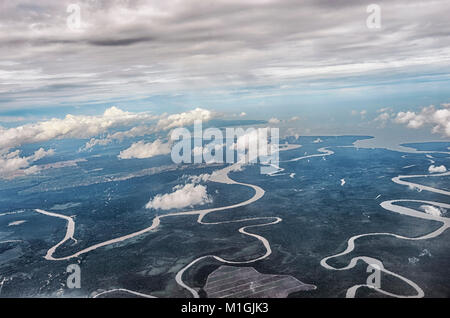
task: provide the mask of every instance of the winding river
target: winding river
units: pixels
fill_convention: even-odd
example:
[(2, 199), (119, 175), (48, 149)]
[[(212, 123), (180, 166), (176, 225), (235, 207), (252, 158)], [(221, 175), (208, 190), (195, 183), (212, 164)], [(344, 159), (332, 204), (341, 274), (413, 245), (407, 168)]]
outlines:
[[(248, 229), (258, 227), (273, 225), (283, 221), (278, 217), (261, 217), (215, 222), (204, 222), (204, 217), (210, 213), (246, 206), (258, 200), (264, 196), (265, 192), (261, 187), (254, 185), (235, 181), (228, 176), (229, 172), (241, 169), (242, 163), (238, 162), (213, 173), (208, 181), (225, 184), (240, 185), (254, 189), (254, 194), (250, 199), (228, 206), (190, 211), (175, 212), (154, 217), (151, 226), (135, 232), (93, 245), (70, 255), (59, 257), (54, 256), (56, 249), (69, 240), (74, 240), (75, 222), (71, 217), (38, 209), (34, 210), (44, 215), (61, 218), (67, 220), (67, 228), (65, 236), (62, 240), (47, 251), (45, 259), (53, 261), (68, 260), (102, 247), (121, 242), (141, 235), (157, 228), (163, 218), (185, 215), (197, 215), (197, 222), (205, 226), (252, 221), (261, 221), (260, 223), (239, 227), (239, 232), (260, 241), (265, 249), (265, 254), (245, 261), (226, 260), (216, 255), (207, 255), (196, 258), (177, 273), (175, 278), (178, 285), (190, 292), (195, 299), (199, 297), (198, 291), (186, 284), (183, 280), (184, 273), (195, 264), (207, 258), (212, 258), (220, 262), (228, 264), (249, 264), (267, 258), (272, 252), (269, 241), (260, 235), (249, 232)], [(428, 214), (411, 208), (404, 207), (397, 204), (404, 202), (416, 202), (440, 207), (446, 209), (450, 209), (450, 204), (439, 202), (419, 200), (401, 199), (384, 201), (379, 205), (388, 211), (422, 219), (437, 221), (443, 223), (438, 229), (430, 233), (416, 237), (407, 237), (391, 233), (370, 233), (357, 235), (348, 239), (346, 249), (340, 253), (326, 257), (320, 261), (321, 266), (329, 270), (343, 271), (351, 269), (357, 265), (359, 260), (369, 265), (375, 265), (386, 274), (396, 277), (412, 287), (417, 292), (412, 295), (399, 295), (365, 284), (356, 285), (348, 289), (346, 296), (350, 298), (355, 297), (359, 288), (364, 287), (374, 288), (377, 292), (394, 297), (424, 297), (424, 292), (417, 284), (410, 280), (385, 268), (381, 261), (367, 256), (353, 257), (348, 265), (340, 268), (334, 267), (328, 264), (329, 260), (351, 253), (355, 247), (355, 242), (360, 238), (372, 236), (391, 236), (399, 239), (410, 240), (422, 240), (436, 237), (445, 231), (450, 225), (450, 218)], [(393, 182), (423, 191), (428, 191), (448, 196), (450, 192), (428, 186), (422, 185), (404, 180), (419, 177), (436, 177), (449, 176), (450, 172), (436, 174), (424, 175), (401, 175), (392, 179)], [(306, 155), (286, 161), (292, 162), (314, 157), (322, 157), (334, 154), (331, 150), (324, 148), (319, 148), (319, 154)], [(155, 297), (150, 295), (120, 288), (105, 291), (95, 295), (94, 297), (119, 291), (125, 292), (144, 297)], [(268, 175), (275, 176), (285, 169), (271, 165), (278, 170)], [(290, 145), (285, 148), (280, 148), (280, 151), (298, 148), (298, 145)]]
[[(423, 240), (436, 237), (443, 233), (446, 229), (450, 227), (450, 218), (428, 214), (424, 212), (398, 205), (397, 203), (410, 202), (421, 203), (440, 207), (441, 208), (450, 209), (450, 204), (439, 202), (421, 200), (403, 199), (397, 200), (390, 200), (382, 202), (380, 206), (388, 211), (422, 219), (437, 221), (443, 224), (438, 228), (430, 233), (414, 237), (407, 237), (391, 233), (370, 233), (357, 235), (350, 238), (347, 242), (347, 248), (342, 252), (322, 259), (320, 263), (323, 267), (329, 270), (343, 271), (351, 269), (355, 267), (358, 261), (362, 261), (371, 266), (376, 265), (383, 273), (396, 277), (409, 285), (414, 289), (416, 293), (412, 295), (401, 295), (392, 293), (374, 285), (363, 284), (355, 285), (347, 290), (346, 297), (351, 298), (355, 297), (357, 290), (362, 287), (372, 288), (378, 292), (390, 296), (400, 298), (420, 298), (425, 296), (424, 291), (414, 282), (400, 275), (386, 269), (380, 260), (365, 256), (354, 257), (347, 266), (339, 268), (334, 267), (328, 264), (328, 260), (342, 256), (350, 253), (354, 250), (356, 241), (361, 238), (372, 236), (391, 236), (399, 239), (408, 240)], [(449, 191), (439, 189), (403, 180), (406, 179), (421, 177), (441, 177), (450, 175), (450, 171), (445, 173), (425, 175), (402, 175), (392, 178), (392, 182), (402, 185), (417, 189), (420, 191), (428, 191), (441, 194), (448, 196), (450, 195)]]

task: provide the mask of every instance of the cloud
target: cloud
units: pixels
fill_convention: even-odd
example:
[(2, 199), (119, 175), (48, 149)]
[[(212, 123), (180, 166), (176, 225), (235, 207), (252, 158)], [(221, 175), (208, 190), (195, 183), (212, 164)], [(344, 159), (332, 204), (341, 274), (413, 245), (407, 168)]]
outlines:
[(387, 112), (383, 112), (377, 116), (373, 121), (379, 123), (379, 128), (385, 128), (386, 126), (386, 125), (391, 118), (391, 114), (390, 114)]
[(379, 113), (391, 112), (392, 110), (392, 108), (390, 107), (383, 107), (385, 108), (381, 108), (376, 111)]
[(247, 115), (246, 112), (242, 112), (238, 115), (241, 117), (245, 117)]
[(171, 150), (171, 147), (169, 143), (164, 143), (158, 139), (153, 142), (147, 143), (141, 141), (134, 143), (128, 148), (119, 153), (118, 158), (122, 159), (126, 159), (139, 158), (137, 159), (150, 158), (159, 155), (169, 154)]
[(364, 119), (367, 113), (367, 110), (358, 111), (356, 110), (352, 110), (351, 113), (352, 116), (360, 115), (361, 119)]
[(429, 172), (432, 173), (443, 173), (447, 171), (446, 167), (444, 165), (438, 166), (430, 165), (428, 169)]
[(36, 151), (35, 152), (32, 156), (30, 156), (31, 161), (33, 161), (33, 162), (41, 159), (47, 156), (51, 156), (54, 155), (54, 150), (52, 149), (47, 150), (47, 151), (42, 148), (41, 148)]
[(376, 121), (385, 122), (389, 120), (390, 118), (390, 114), (386, 112), (384, 112), (380, 114), (374, 119)]
[(290, 122), (295, 122), (301, 119), (300, 118), (299, 116), (294, 116), (290, 118), (289, 121)]
[(85, 146), (80, 149), (80, 151), (83, 151), (88, 150), (98, 145), (103, 146), (110, 144), (115, 138), (110, 137), (102, 139), (92, 138), (87, 142), (86, 142)]
[(281, 121), (278, 119), (274, 117), (273, 117), (269, 119), (268, 122), (270, 124), (279, 124)]
[(419, 113), (411, 111), (403, 112), (399, 112), (395, 118), (395, 122), (401, 124), (406, 124), (407, 128), (417, 129), (428, 125), (432, 126), (432, 133), (440, 134), (447, 137), (450, 137), (450, 109), (446, 108), (442, 108), (436, 109), (434, 105), (431, 105), (427, 107), (423, 107)]
[(73, 138), (88, 138), (105, 132), (110, 128), (127, 125), (146, 120), (152, 120), (154, 116), (144, 113), (132, 113), (123, 111), (116, 107), (110, 107), (102, 115), (98, 116), (73, 115), (69, 114), (62, 119), (55, 118), (48, 120), (7, 129), (0, 128), (0, 149), (7, 149), (20, 146), (24, 144), (43, 142), (54, 139)]
[(110, 134), (103, 138), (91, 138), (84, 146), (80, 151), (84, 151), (89, 150), (94, 147), (99, 145), (100, 146), (104, 146), (109, 144), (116, 140), (121, 141), (126, 138), (133, 138), (145, 136), (159, 131), (155, 126), (137, 126), (125, 131), (121, 131)]
[[(351, 75), (367, 76), (370, 71), (398, 74), (407, 71), (412, 73), (426, 65), (440, 71), (448, 66), (450, 40), (444, 30), (450, 29), (450, 23), (444, 13), (450, 10), (448, 0), (422, 1), (382, 1), (383, 19), (382, 32), (371, 32), (365, 27), (366, 6), (355, 0), (337, 1), (253, 1), (219, 0), (206, 6), (202, 0), (171, 1), (124, 1), (120, 0), (102, 1), (77, 0), (81, 8), (81, 29), (77, 33), (67, 28), (67, 2), (54, 0), (2, 1), (0, 16), (0, 45), (2, 49), (2, 62), (0, 66), (0, 81), (9, 87), (0, 92), (0, 99), (8, 99), (8, 107), (27, 105), (31, 100), (39, 104), (54, 105), (60, 101), (72, 103), (133, 95), (147, 95), (194, 89), (217, 88), (278, 83), (283, 87), (295, 80), (314, 85), (327, 78), (342, 78)], [(327, 19), (316, 19), (322, 15)], [(64, 55), (64, 64), (60, 59)]]
[(20, 150), (7, 153), (8, 152), (0, 153), (0, 178), (11, 179), (17, 177), (26, 175), (33, 174), (39, 171), (39, 167), (34, 165), (34, 166), (31, 165), (32, 163), (41, 159), (47, 156), (50, 156), (54, 154), (54, 150), (52, 149), (47, 150), (47, 151), (42, 148), (40, 148), (31, 155), (27, 157), (20, 157)]
[(163, 118), (158, 121), (157, 128), (161, 130), (168, 130), (174, 128), (186, 126), (193, 125), (196, 120), (207, 121), (213, 118), (214, 114), (213, 112), (205, 109), (200, 108), (196, 108), (196, 109), (178, 114), (169, 115), (167, 118)]
[(422, 205), (421, 207), (425, 212), (426, 213), (435, 216), (441, 216), (444, 212), (445, 214), (446, 210), (441, 208), (439, 208), (429, 205)]
[(198, 184), (193, 183), (189, 183), (185, 185), (179, 185), (173, 188), (173, 192), (171, 193), (160, 195), (162, 194), (157, 195), (147, 203), (145, 207), (148, 209), (160, 209), (162, 210), (179, 209), (187, 207), (192, 207), (196, 205), (202, 205), (213, 202), (212, 200), (208, 195), (206, 186)]
[[(198, 108), (194, 110), (178, 114), (169, 115), (165, 114), (157, 116), (146, 113), (137, 113), (127, 112), (115, 107), (110, 107), (101, 115), (96, 116), (76, 115), (67, 114), (63, 119), (56, 118), (11, 128), (0, 127), (0, 161), (2, 165), (0, 169), (0, 177), (8, 177), (35, 173), (37, 168), (33, 166), (30, 167), (30, 163), (52, 154), (53, 150), (46, 151), (41, 148), (34, 155), (27, 157), (20, 157), (18, 151), (8, 153), (10, 149), (19, 147), (25, 144), (44, 142), (55, 139), (63, 139), (72, 138), (81, 139), (90, 138), (83, 150), (89, 149), (97, 145), (106, 145), (113, 141), (142, 136), (160, 131), (191, 124), (197, 119), (208, 121), (217, 114), (205, 109)], [(170, 144), (164, 143), (159, 139), (151, 143), (137, 142), (120, 152), (119, 159), (146, 158), (170, 153)], [(102, 134), (107, 133), (110, 129), (129, 126), (139, 124), (128, 130), (108, 134), (106, 138), (91, 138)], [(153, 125), (141, 125), (148, 122), (153, 122)]]
[(172, 128), (192, 125), (197, 120), (201, 120), (202, 122), (206, 122), (217, 116), (217, 113), (201, 108), (197, 108), (194, 110), (178, 114), (169, 115), (165, 114), (158, 116), (153, 116), (152, 119), (160, 119), (155, 125), (151, 126), (147, 125), (143, 126), (137, 126), (125, 131), (121, 131), (109, 134), (104, 138), (99, 139), (97, 138), (91, 138), (81, 150), (88, 150), (97, 145), (107, 145), (116, 140), (120, 141), (126, 138), (133, 138), (140, 137), (162, 131), (168, 130)]

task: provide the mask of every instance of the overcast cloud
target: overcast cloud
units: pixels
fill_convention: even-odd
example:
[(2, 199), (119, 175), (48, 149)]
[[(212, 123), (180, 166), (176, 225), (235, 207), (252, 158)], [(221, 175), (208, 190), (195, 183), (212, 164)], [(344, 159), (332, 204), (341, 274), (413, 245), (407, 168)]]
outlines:
[[(450, 67), (450, 20), (445, 12), (450, 12), (450, 1), (376, 1), (382, 8), (382, 26), (380, 30), (369, 30), (366, 25), (368, 3), (358, 0), (256, 1), (220, 0), (211, 1), (191, 0), (169, 1), (99, 1), (21, 0), (0, 2), (0, 100), (2, 110), (40, 105), (100, 101), (116, 98), (146, 96), (157, 93), (176, 94), (183, 91), (200, 90), (224, 90), (239, 87), (270, 85), (282, 86), (300, 82), (312, 85), (333, 79), (345, 80), (354, 76), (390, 77), (398, 75), (426, 73), (428, 77), (442, 76), (441, 71)], [(66, 25), (68, 3), (79, 3), (81, 10), (81, 29), (72, 32)]]

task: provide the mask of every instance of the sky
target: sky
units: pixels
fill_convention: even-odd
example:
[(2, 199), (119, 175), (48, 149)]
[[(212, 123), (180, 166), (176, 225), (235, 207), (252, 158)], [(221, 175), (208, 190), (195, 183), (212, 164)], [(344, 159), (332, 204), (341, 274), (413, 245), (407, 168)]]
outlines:
[[(136, 113), (149, 112), (155, 115), (181, 113), (200, 108), (235, 118), (275, 120), (290, 133), (311, 134), (387, 134), (394, 132), (399, 136), (441, 140), (450, 138), (450, 85), (450, 18), (450, 2), (446, 0), (429, 1), (407, 0), (374, 1), (380, 9), (380, 28), (370, 28), (366, 22), (373, 12), (366, 12), (371, 3), (359, 0), (306, 0), (302, 1), (240, 0), (114, 1), (0, 0), (0, 127), (10, 128), (55, 117), (60, 119), (69, 114), (83, 116), (99, 116), (114, 106), (123, 111)], [(79, 7), (79, 20), (74, 16)]]

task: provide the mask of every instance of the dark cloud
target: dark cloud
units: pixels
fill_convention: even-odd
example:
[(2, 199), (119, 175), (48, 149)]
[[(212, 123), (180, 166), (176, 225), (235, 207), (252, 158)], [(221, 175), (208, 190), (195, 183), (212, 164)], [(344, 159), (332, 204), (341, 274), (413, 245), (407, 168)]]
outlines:
[(132, 45), (138, 43), (151, 41), (154, 39), (150, 37), (138, 37), (140, 38), (136, 38), (116, 39), (108, 39), (96, 40), (88, 41), (89, 44), (100, 46), (125, 46)]

